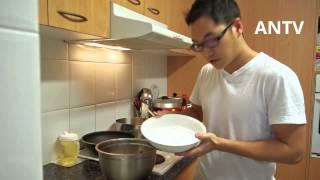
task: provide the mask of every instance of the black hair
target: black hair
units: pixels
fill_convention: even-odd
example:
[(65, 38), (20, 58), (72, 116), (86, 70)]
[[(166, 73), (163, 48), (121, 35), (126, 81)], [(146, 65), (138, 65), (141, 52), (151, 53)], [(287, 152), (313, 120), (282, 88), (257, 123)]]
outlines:
[(232, 22), (235, 18), (240, 17), (241, 17), (239, 7), (235, 0), (196, 0), (193, 4), (191, 9), (188, 13), (185, 19), (186, 23), (190, 25), (196, 21), (198, 19), (203, 16), (207, 16), (211, 18), (215, 23), (220, 24), (225, 23), (223, 24), (228, 24)]

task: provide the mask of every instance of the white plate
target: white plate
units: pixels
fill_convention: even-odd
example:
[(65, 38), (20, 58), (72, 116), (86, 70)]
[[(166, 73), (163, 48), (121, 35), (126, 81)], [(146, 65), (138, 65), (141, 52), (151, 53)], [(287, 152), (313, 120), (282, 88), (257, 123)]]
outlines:
[(161, 151), (171, 152), (175, 153), (176, 152), (181, 152), (186, 151), (196, 146), (200, 143), (199, 139), (195, 138), (195, 133), (200, 132), (206, 132), (205, 126), (198, 120), (191, 117), (185, 115), (175, 114), (169, 114), (159, 117), (155, 117), (147, 119), (141, 126), (141, 131), (144, 137), (149, 140), (151, 144)]

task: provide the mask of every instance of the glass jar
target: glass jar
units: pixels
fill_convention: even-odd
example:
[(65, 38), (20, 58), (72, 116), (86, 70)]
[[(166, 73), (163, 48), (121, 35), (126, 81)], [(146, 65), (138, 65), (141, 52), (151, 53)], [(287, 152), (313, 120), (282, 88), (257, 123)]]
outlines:
[(78, 156), (80, 147), (79, 142), (79, 138), (77, 134), (65, 132), (59, 136), (58, 141), (58, 156), (57, 163), (61, 165), (66, 167), (70, 167), (78, 163)]

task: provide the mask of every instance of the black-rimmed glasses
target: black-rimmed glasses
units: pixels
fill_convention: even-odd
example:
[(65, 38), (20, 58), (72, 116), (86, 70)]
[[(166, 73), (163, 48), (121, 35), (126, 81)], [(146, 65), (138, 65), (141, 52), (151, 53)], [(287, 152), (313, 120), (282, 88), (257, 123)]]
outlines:
[(204, 48), (208, 48), (208, 49), (216, 47), (219, 43), (219, 42), (227, 31), (233, 24), (235, 22), (231, 22), (221, 33), (219, 36), (208, 39), (203, 41), (204, 42), (199, 43), (195, 43), (191, 45), (191, 49), (196, 52), (200, 52), (203, 51)]

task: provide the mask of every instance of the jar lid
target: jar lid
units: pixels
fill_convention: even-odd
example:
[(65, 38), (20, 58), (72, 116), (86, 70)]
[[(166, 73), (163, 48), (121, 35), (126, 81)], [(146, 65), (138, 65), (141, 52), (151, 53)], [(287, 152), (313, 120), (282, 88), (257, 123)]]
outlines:
[(79, 140), (79, 138), (77, 134), (73, 133), (68, 133), (67, 131), (63, 131), (65, 132), (59, 136), (59, 140), (64, 141), (74, 141)]

